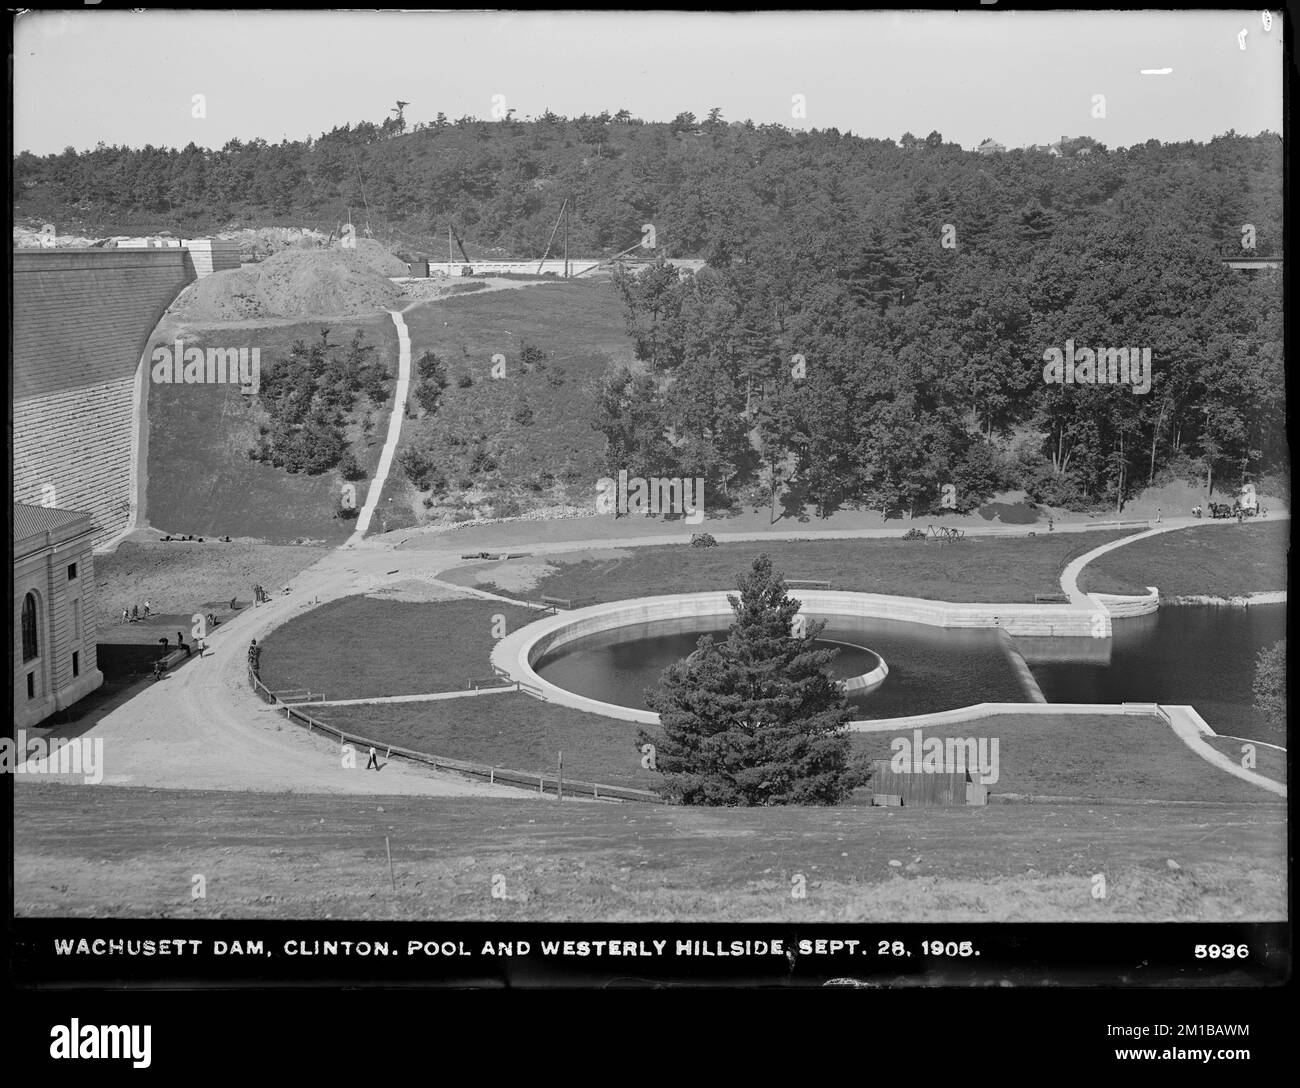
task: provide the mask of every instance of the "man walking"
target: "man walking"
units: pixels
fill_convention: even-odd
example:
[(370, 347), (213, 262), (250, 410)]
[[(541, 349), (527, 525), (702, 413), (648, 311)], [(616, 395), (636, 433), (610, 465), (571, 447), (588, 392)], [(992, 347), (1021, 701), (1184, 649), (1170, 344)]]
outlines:
[(369, 749), (369, 759), (366, 768), (368, 770), (373, 768), (377, 771), (380, 769), (378, 763), (376, 750), (372, 745)]

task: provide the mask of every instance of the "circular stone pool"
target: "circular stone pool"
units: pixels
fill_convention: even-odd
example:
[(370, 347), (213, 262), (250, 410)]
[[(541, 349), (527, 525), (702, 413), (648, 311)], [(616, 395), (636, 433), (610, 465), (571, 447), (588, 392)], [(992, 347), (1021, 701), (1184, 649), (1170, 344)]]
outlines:
[[(842, 680), (872, 672), (883, 660), (889, 674), (872, 690), (845, 691), (860, 718), (882, 718), (951, 709), (987, 701), (1024, 701), (1026, 695), (995, 630), (938, 628), (901, 621), (881, 619), (861, 620), (840, 618), (830, 619), (818, 642), (841, 651), (831, 666), (833, 675)], [(644, 692), (657, 686), (665, 668), (691, 654), (703, 634), (725, 639), (728, 623), (723, 616), (707, 616), (630, 624), (570, 640), (532, 660), (535, 672), (549, 683), (593, 700), (641, 710), (648, 709)]]

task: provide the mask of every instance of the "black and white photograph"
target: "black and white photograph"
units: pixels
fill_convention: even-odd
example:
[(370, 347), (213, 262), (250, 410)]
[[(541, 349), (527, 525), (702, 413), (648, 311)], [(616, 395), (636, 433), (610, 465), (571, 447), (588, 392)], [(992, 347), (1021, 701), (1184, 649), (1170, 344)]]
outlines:
[[(1018, 10), (991, 2), (944, 10), (706, 12), (133, 10), (93, 5), (11, 13), (11, 380), (13, 725), (0, 744), (12, 801), (11, 981), (21, 987), (379, 984), (449, 988), (823, 987), (1278, 986), (1290, 977), (1286, 648), (1290, 480), (1284, 365), (1284, 90), (1293, 62), (1284, 14), (1266, 10)], [(1185, 1049), (1248, 1065), (1250, 1039), (1163, 1038), (1155, 1017), (1090, 1044)], [(48, 1044), (51, 1059), (141, 1055), (67, 1019)], [(1229, 1000), (1200, 1034), (1245, 1034)]]

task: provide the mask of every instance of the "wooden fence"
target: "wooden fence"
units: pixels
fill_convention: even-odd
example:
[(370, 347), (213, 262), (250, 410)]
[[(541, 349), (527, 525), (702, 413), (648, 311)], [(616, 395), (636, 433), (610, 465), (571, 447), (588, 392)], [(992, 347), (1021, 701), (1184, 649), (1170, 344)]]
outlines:
[(263, 684), (250, 667), (248, 673), (250, 684), (261, 699), (284, 713), (286, 720), (295, 720), (306, 725), (309, 733), (319, 732), (336, 738), (341, 742), (384, 751), (387, 759), (393, 756), (430, 766), (435, 770), (448, 770), (470, 777), (527, 788), (536, 786), (540, 795), (552, 793), (558, 797), (562, 788), (574, 796), (590, 796), (595, 799), (664, 804), (663, 798), (651, 791), (564, 778), (562, 787), (558, 776), (501, 768), (419, 752), (347, 732), (312, 717), (293, 704), (283, 702)]

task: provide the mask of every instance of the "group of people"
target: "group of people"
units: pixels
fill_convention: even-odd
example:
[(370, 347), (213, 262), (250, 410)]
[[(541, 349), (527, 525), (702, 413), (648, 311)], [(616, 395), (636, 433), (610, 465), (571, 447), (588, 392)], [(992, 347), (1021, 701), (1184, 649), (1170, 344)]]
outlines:
[(151, 607), (149, 601), (145, 600), (143, 606), (143, 614), (139, 605), (133, 605), (129, 610), (124, 608), (122, 614), (122, 622), (137, 622), (150, 619), (152, 614)]
[[(166, 660), (170, 650), (170, 641), (168, 636), (163, 636), (159, 641), (162, 647), (161, 656), (153, 663), (153, 679), (157, 680), (162, 678), (167, 669)], [(184, 650), (187, 658), (192, 657), (192, 651), (189, 644), (185, 642), (182, 631), (176, 631), (177, 650)], [(203, 656), (205, 647), (202, 640), (197, 640), (197, 645), (199, 656)]]
[[(151, 618), (154, 614), (147, 599), (143, 604), (143, 612), (139, 605), (122, 611), (122, 622), (137, 622)], [(171, 649), (170, 638), (165, 636), (158, 640), (162, 647), (162, 655), (153, 663), (153, 679), (161, 679), (167, 670), (166, 659)], [(255, 677), (260, 675), (260, 662), (261, 648), (253, 638), (248, 647), (248, 664)], [(256, 583), (253, 587), (254, 604), (269, 603), (271, 598), (262, 585)], [(193, 650), (185, 640), (183, 631), (177, 630), (176, 635), (176, 648), (185, 652), (187, 658), (193, 656)], [(214, 628), (222, 622), (214, 613), (210, 612), (205, 616), (208, 628)], [(195, 647), (200, 657), (204, 656), (206, 647), (203, 638), (196, 638)], [(230, 608), (232, 612), (237, 610), (237, 599), (232, 597), (230, 601)], [(291, 587), (285, 586), (283, 592), (288, 593)]]

